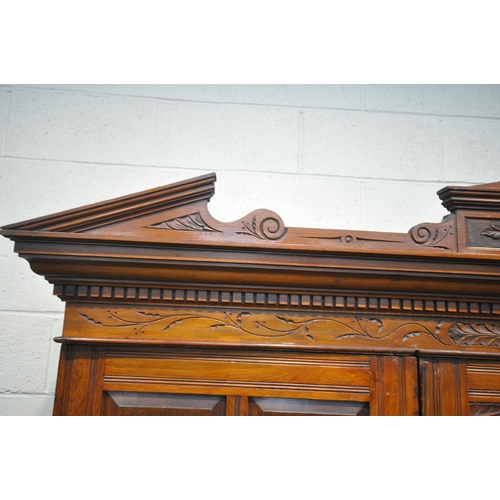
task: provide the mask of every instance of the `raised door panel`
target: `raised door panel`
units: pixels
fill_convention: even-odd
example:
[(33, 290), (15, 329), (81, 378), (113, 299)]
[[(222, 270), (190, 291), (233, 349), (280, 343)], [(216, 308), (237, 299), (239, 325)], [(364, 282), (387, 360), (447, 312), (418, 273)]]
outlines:
[(121, 392), (105, 392), (103, 399), (103, 415), (114, 416), (216, 416), (225, 415), (226, 407), (225, 397), (205, 395), (175, 394), (147, 393)]
[(365, 416), (369, 415), (369, 402), (337, 401), (319, 400), (271, 398), (249, 398), (248, 405), (249, 415), (254, 416)]

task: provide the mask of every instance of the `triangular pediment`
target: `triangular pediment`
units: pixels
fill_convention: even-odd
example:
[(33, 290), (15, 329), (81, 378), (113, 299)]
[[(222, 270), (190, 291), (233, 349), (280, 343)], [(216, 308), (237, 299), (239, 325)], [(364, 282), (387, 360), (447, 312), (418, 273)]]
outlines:
[(151, 218), (152, 221), (168, 218), (170, 213), (173, 219), (179, 214), (206, 205), (214, 193), (214, 186), (216, 179), (215, 172), (205, 175), (168, 185), (109, 200), (17, 223), (4, 226), (2, 230), (16, 230), (46, 232), (64, 232), (79, 233), (93, 231), (97, 231), (101, 228), (122, 225), (138, 219)]
[[(136, 246), (186, 246), (218, 248), (273, 248), (287, 251), (365, 253), (429, 254), (433, 252), (458, 252), (461, 238), (457, 233), (465, 230), (457, 225), (457, 210), (465, 216), (473, 211), (486, 214), (494, 222), (492, 228), (482, 221), (476, 229), (481, 240), (473, 243), (475, 247), (497, 249), (497, 220), (500, 216), (500, 183), (461, 187), (447, 187), (437, 192), (444, 204), (452, 213), (440, 222), (417, 224), (407, 233), (379, 233), (375, 232), (303, 228), (287, 228), (280, 216), (270, 210), (258, 209), (235, 221), (219, 222), (209, 212), (208, 203), (214, 193), (216, 177), (215, 172), (153, 189), (5, 226), (0, 230), (0, 234), (19, 242), (58, 242), (66, 244), (89, 245), (89, 252), (94, 252), (95, 245), (106, 244), (109, 249), (129, 243)], [(76, 246), (67, 252), (81, 251)]]
[(213, 235), (229, 234), (256, 241), (274, 241), (284, 236), (286, 229), (282, 220), (276, 213), (263, 209), (257, 210), (236, 221), (225, 223), (218, 221), (210, 214), (207, 205), (214, 193), (216, 177), (215, 172), (184, 181), (78, 208), (5, 226), (0, 230), (3, 235), (9, 237), (36, 233), (40, 234), (64, 237), (74, 236), (80, 238), (137, 239), (143, 241), (190, 241), (203, 239), (206, 233)]

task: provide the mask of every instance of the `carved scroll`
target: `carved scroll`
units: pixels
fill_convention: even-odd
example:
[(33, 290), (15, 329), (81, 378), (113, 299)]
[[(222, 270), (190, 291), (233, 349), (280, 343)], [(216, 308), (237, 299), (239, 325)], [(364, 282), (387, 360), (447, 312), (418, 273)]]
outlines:
[(409, 232), (413, 241), (419, 245), (447, 250), (456, 251), (457, 249), (457, 245), (454, 237), (455, 231), (454, 217), (453, 219), (450, 215), (445, 217), (441, 223), (425, 223), (412, 227)]
[(278, 215), (268, 211), (259, 211), (259, 213), (251, 218), (245, 219), (242, 220), (242, 231), (236, 231), (236, 234), (249, 235), (261, 239), (275, 240), (281, 238), (285, 232), (285, 226), (282, 220)]
[(273, 241), (282, 238), (286, 232), (286, 228), (284, 223), (280, 216), (275, 213), (268, 210), (261, 209), (253, 212), (240, 220), (228, 223), (220, 222), (211, 217), (207, 210), (200, 211), (176, 217), (147, 226), (147, 228), (158, 229), (172, 231), (190, 231), (232, 234), (246, 236), (250, 236), (262, 240), (266, 240)]

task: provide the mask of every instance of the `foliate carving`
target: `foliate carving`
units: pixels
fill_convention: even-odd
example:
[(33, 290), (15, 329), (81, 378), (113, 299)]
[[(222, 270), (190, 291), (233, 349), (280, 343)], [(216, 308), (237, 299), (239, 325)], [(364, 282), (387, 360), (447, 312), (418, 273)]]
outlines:
[(194, 322), (210, 330), (229, 329), (235, 330), (254, 336), (272, 338), (281, 338), (297, 334), (305, 336), (309, 340), (314, 341), (313, 329), (314, 325), (336, 327), (329, 330), (329, 334), (335, 340), (339, 340), (355, 338), (363, 338), (374, 341), (378, 341), (392, 337), (404, 342), (413, 337), (424, 335), (431, 337), (442, 345), (446, 345), (439, 337), (442, 322), (437, 323), (434, 330), (415, 322), (404, 323), (394, 328), (386, 328), (382, 320), (375, 318), (356, 318), (350, 321), (342, 321), (331, 318), (317, 318), (298, 321), (279, 315), (274, 315), (264, 319), (257, 318), (250, 312), (245, 311), (237, 313), (227, 312), (219, 314), (215, 312), (210, 315), (182, 313), (176, 314), (164, 314), (136, 311), (126, 317), (120, 316), (115, 312), (108, 310), (100, 314), (106, 317), (92, 316), (79, 312), (80, 317), (98, 327), (117, 328), (137, 335), (146, 333), (146, 329), (151, 333), (164, 333), (180, 325), (188, 326)]
[(190, 231), (221, 232), (230, 234), (247, 235), (263, 240), (278, 240), (285, 234), (286, 228), (281, 218), (273, 212), (266, 210), (259, 210), (246, 216), (245, 218), (233, 223), (216, 223), (214, 227), (207, 223), (199, 212), (167, 220), (160, 223), (148, 226), (148, 228), (168, 230)]
[(500, 224), (498, 225), (491, 223), (489, 227), (484, 228), (480, 235), (482, 235), (493, 238), (494, 239), (500, 239)]
[(217, 232), (219, 231), (209, 226), (202, 218), (199, 212), (197, 212), (192, 214), (168, 220), (148, 227), (158, 229), (171, 230), (194, 231), (204, 231)]
[(251, 220), (242, 220), (242, 230), (236, 232), (237, 234), (248, 235), (264, 240), (276, 240), (282, 237), (285, 233), (286, 229), (284, 223), (278, 215), (271, 212), (261, 211), (258, 215), (254, 215)]
[(476, 324), (456, 323), (450, 326), (448, 334), (453, 343), (460, 346), (500, 347), (500, 326), (483, 324)]
[(454, 233), (454, 226), (453, 219), (450, 219), (450, 216), (446, 216), (441, 223), (426, 223), (415, 226), (410, 229), (410, 235), (414, 242), (420, 245), (448, 250), (456, 250), (456, 243), (453, 237)]
[(469, 404), (470, 416), (500, 416), (500, 403), (476, 403), (474, 404)]

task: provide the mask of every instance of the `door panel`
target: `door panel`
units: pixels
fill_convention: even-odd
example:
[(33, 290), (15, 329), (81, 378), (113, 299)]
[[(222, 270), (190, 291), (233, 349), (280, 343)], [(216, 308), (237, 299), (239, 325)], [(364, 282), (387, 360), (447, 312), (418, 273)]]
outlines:
[(105, 392), (103, 400), (103, 414), (117, 416), (178, 416), (225, 415), (225, 397), (205, 395), (171, 394), (151, 393), (117, 392)]
[(369, 415), (369, 404), (360, 402), (297, 399), (265, 398), (249, 398), (249, 402), (248, 406), (250, 415), (256, 416), (340, 416)]

